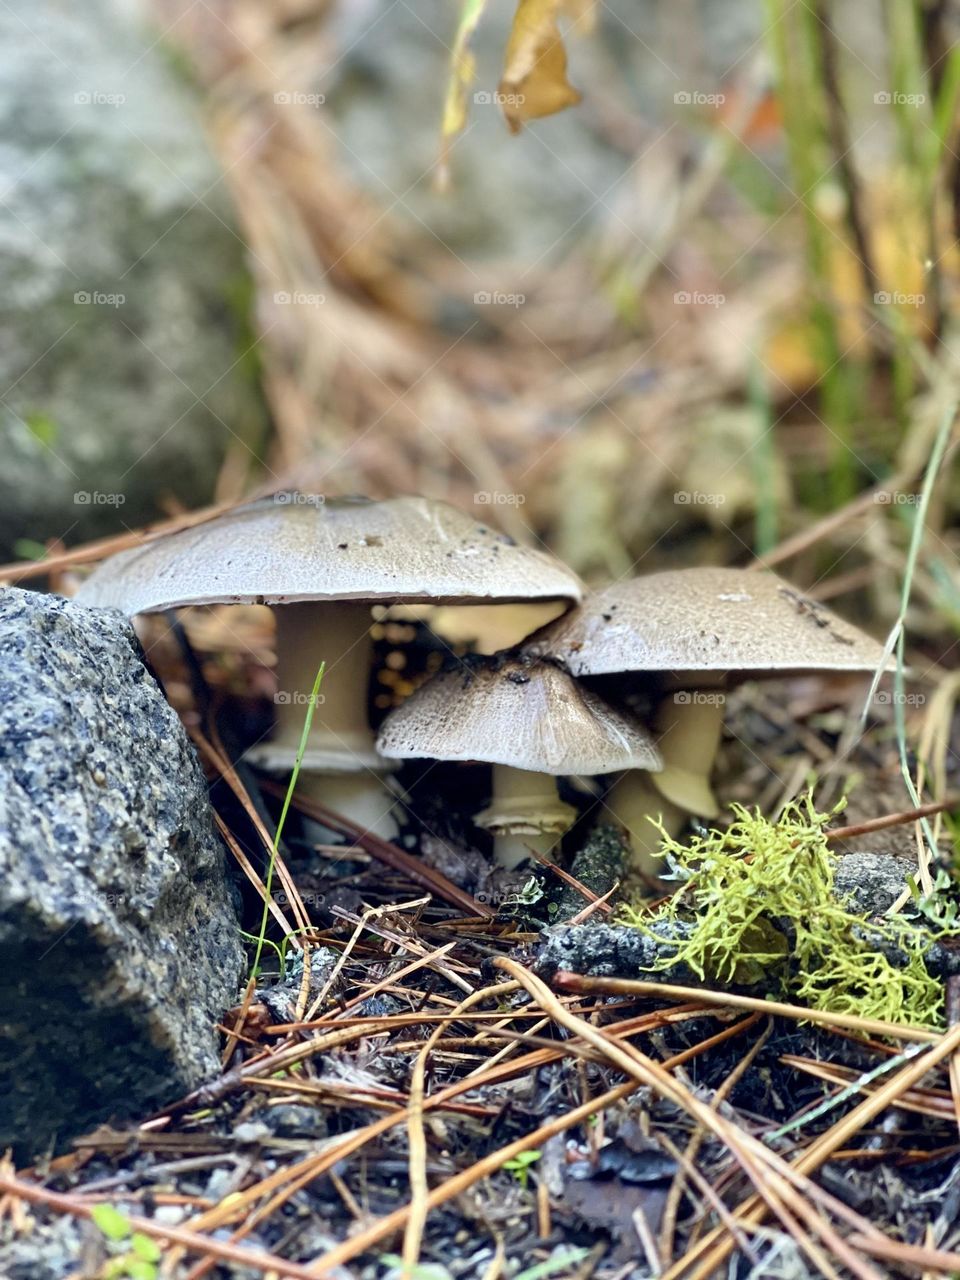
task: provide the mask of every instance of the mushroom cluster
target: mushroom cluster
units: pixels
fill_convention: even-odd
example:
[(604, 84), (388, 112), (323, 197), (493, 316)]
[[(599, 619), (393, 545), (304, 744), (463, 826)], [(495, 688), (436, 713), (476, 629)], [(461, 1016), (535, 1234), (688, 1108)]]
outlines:
[[(558, 793), (557, 778), (617, 774), (605, 804), (628, 830), (638, 864), (655, 869), (656, 833), (651, 817), (676, 830), (689, 814), (712, 818), (717, 810), (709, 779), (722, 725), (724, 691), (741, 680), (802, 671), (872, 671), (884, 662), (881, 645), (769, 572), (708, 568), (664, 572), (624, 581), (587, 597), (576, 575), (547, 553), (521, 546), (445, 503), (417, 497), (370, 500), (282, 492), (114, 556), (100, 565), (82, 585), (77, 598), (87, 605), (117, 607), (130, 615), (196, 605), (255, 603), (275, 606), (278, 697), (275, 733), (248, 753), (251, 762), (270, 772), (290, 772), (298, 749), (309, 692), (321, 660), (327, 668), (301, 765), (303, 791), (380, 836), (396, 835), (393, 794), (384, 781), (400, 760), (474, 761), (492, 765), (491, 799), (473, 821), (493, 835), (496, 858), (505, 867), (554, 848), (578, 813)], [(527, 604), (554, 601), (569, 608), (516, 649), (451, 661), (387, 716), (376, 739), (368, 719), (372, 606)], [(649, 728), (626, 705), (618, 680), (639, 672), (657, 703)]]
[(289, 772), (294, 764), (310, 692), (321, 660), (327, 665), (301, 767), (301, 789), (379, 836), (396, 835), (392, 795), (383, 784), (390, 765), (378, 754), (366, 711), (372, 662), (371, 607), (376, 604), (469, 603), (580, 599), (583, 589), (575, 575), (547, 553), (524, 547), (445, 503), (413, 496), (376, 501), (283, 491), (108, 559), (82, 585), (76, 598), (86, 605), (115, 607), (130, 615), (198, 605), (257, 603), (275, 606), (278, 698), (275, 736), (247, 753), (251, 762), (271, 772)]
[(625, 772), (607, 793), (607, 807), (628, 831), (638, 865), (652, 870), (659, 836), (653, 817), (674, 834), (689, 814), (710, 819), (718, 812), (709, 779), (722, 728), (725, 691), (746, 680), (817, 671), (874, 672), (885, 662), (882, 645), (770, 572), (708, 567), (662, 572), (628, 580), (594, 594), (568, 614), (545, 627), (528, 641), (529, 652), (553, 657), (576, 677), (614, 677), (643, 672), (650, 690), (660, 696), (652, 719), (664, 765), (655, 775)]
[(577, 812), (557, 795), (556, 778), (562, 775), (600, 775), (624, 769), (656, 770), (662, 766), (660, 755), (648, 731), (630, 714), (611, 705), (579, 683), (553, 660), (522, 652), (457, 662), (431, 678), (386, 718), (376, 743), (381, 754), (391, 759), (428, 758), (445, 761), (478, 761), (493, 765), (491, 803), (474, 818), (476, 825), (493, 833), (496, 859), (504, 867), (515, 867), (531, 851), (548, 852), (572, 824)]

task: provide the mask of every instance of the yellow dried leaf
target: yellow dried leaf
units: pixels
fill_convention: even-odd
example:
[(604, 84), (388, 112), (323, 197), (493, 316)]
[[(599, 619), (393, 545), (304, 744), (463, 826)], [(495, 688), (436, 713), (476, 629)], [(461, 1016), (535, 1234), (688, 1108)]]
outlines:
[(474, 80), (476, 70), (475, 59), (469, 48), (469, 43), (485, 8), (486, 0), (464, 0), (451, 54), (451, 68), (444, 105), (441, 132), (441, 142), (437, 176), (437, 185), (442, 188), (447, 187), (449, 172), (449, 154), (452, 141), (465, 127), (468, 111), (468, 91)]
[(567, 57), (558, 23), (558, 14), (566, 7), (562, 0), (520, 0), (507, 46), (503, 76), (499, 88), (499, 101), (510, 130), (517, 134), (526, 121), (555, 113), (579, 102), (582, 95), (566, 81)]

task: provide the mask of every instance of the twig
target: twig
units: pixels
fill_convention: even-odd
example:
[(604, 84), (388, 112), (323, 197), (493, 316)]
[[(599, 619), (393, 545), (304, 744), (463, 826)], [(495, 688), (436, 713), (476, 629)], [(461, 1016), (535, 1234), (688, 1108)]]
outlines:
[[(915, 1061), (906, 1066), (893, 1080), (866, 1099), (811, 1144), (790, 1167), (794, 1172), (806, 1175), (814, 1171), (880, 1113), (897, 1102), (901, 1094), (918, 1082), (933, 1067), (960, 1048), (960, 1026), (948, 1032)], [(698, 1267), (691, 1274), (697, 1280), (707, 1280), (729, 1255), (733, 1243), (724, 1237), (724, 1228), (717, 1228), (701, 1240), (698, 1246), (671, 1268), (660, 1280), (675, 1280), (696, 1262)], [(754, 1195), (736, 1210), (737, 1219), (748, 1222), (760, 1222), (764, 1216), (764, 1207)]]
[(758, 998), (679, 985), (637, 980), (587, 977), (562, 970), (555, 975), (554, 984), (565, 989), (587, 993), (630, 994), (687, 1000), (701, 999), (708, 1004), (738, 1008), (872, 1034), (910, 1041), (920, 1041), (935, 1044), (940, 1043), (940, 1034), (928, 1029), (806, 1008)]
[[(377, 860), (394, 869), (402, 872), (423, 885), (441, 899), (476, 917), (491, 919), (495, 913), (484, 904), (480, 903), (441, 873), (425, 863), (317, 802), (301, 797), (294, 797), (293, 806), (309, 817), (347, 836)], [(284, 788), (266, 778), (261, 784), (264, 791), (279, 797), (283, 796)]]
[(867, 820), (860, 823), (827, 831), (824, 836), (828, 844), (908, 823), (955, 808), (960, 807), (960, 795), (952, 795), (943, 800), (927, 803), (916, 808)]
[[(198, 1234), (185, 1228), (172, 1226), (134, 1215), (124, 1215), (131, 1229), (158, 1240), (173, 1243), (191, 1252), (255, 1269), (265, 1274), (297, 1280), (315, 1280), (316, 1272), (300, 1264), (290, 1262), (257, 1249), (247, 1249)], [(89, 1219), (93, 1214), (93, 1206), (75, 1197), (57, 1193), (21, 1180), (0, 1170), (0, 1190), (10, 1195), (64, 1214)]]

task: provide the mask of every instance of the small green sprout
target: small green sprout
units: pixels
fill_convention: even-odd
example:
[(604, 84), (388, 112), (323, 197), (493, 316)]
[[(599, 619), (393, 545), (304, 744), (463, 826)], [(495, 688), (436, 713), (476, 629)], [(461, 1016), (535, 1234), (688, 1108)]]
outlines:
[(511, 1174), (523, 1190), (527, 1189), (529, 1167), (541, 1158), (541, 1151), (533, 1150), (520, 1153), (504, 1162), (503, 1169)]
[[(271, 853), (268, 864), (263, 899), (263, 905), (259, 933), (256, 939), (256, 950), (250, 973), (256, 976), (260, 971), (260, 964), (263, 947), (269, 942), (266, 936), (270, 907), (273, 877), (282, 833), (285, 824), (306, 748), (326, 664), (321, 661), (308, 702), (307, 710), (293, 769), (285, 795), (278, 823), (273, 837)], [(282, 969), (286, 955), (273, 943), (268, 943), (278, 952)]]
[(440, 1263), (419, 1263), (412, 1267), (406, 1267), (401, 1256), (394, 1254), (382, 1254), (379, 1259), (381, 1263), (391, 1268), (390, 1275), (400, 1274), (401, 1280), (452, 1280), (450, 1271)]
[[(664, 833), (664, 849), (685, 881), (670, 900), (654, 914), (635, 908), (625, 908), (625, 922), (658, 939), (664, 951), (656, 969), (685, 965), (702, 980), (751, 985), (763, 981), (779, 993), (817, 1009), (887, 1021), (941, 1028), (944, 1017), (942, 983), (929, 974), (923, 959), (933, 943), (947, 934), (960, 935), (947, 913), (937, 915), (935, 932), (916, 918), (894, 915), (878, 924), (852, 911), (834, 890), (837, 859), (828, 846), (824, 828), (844, 804), (827, 814), (817, 813), (810, 796), (787, 807), (776, 823), (739, 805), (732, 805), (735, 819), (727, 831), (709, 830), (684, 847)], [(885, 944), (904, 958), (898, 965), (877, 944)], [(669, 936), (673, 925), (683, 925), (683, 936)]]
[(158, 1264), (161, 1258), (160, 1248), (152, 1238), (133, 1229), (128, 1219), (120, 1210), (109, 1204), (98, 1204), (91, 1209), (91, 1219), (113, 1248), (118, 1251), (108, 1261), (99, 1273), (99, 1280), (156, 1280)]
[(568, 1268), (574, 1268), (588, 1257), (591, 1252), (589, 1248), (583, 1246), (561, 1245), (554, 1250), (552, 1255), (547, 1259), (526, 1269), (515, 1277), (514, 1280), (545, 1280)]

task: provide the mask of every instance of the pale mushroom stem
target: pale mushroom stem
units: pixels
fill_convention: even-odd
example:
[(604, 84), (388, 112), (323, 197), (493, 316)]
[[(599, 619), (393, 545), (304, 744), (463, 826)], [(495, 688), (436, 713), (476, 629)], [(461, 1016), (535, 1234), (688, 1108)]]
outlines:
[(657, 743), (665, 764), (661, 772), (652, 774), (637, 770), (627, 771), (615, 782), (606, 799), (607, 807), (628, 832), (635, 869), (649, 875), (658, 873), (661, 833), (650, 819), (660, 820), (669, 836), (678, 834), (690, 813), (705, 818), (714, 818), (719, 811), (709, 781), (721, 734), (724, 708), (724, 694), (718, 689), (676, 692), (663, 699), (656, 710), (655, 725), (661, 731)]
[(654, 822), (661, 822), (668, 836), (676, 836), (681, 830), (688, 816), (686, 812), (660, 795), (652, 781), (653, 775), (640, 770), (628, 770), (614, 782), (605, 799), (606, 809), (627, 832), (631, 851), (631, 865), (633, 870), (648, 876), (658, 876), (662, 871), (663, 863), (660, 851), (663, 835)]
[[(395, 800), (380, 776), (384, 766), (375, 751), (375, 737), (368, 720), (368, 691), (372, 661), (371, 615), (369, 605), (358, 601), (289, 603), (276, 608), (277, 726), (273, 746), (296, 752), (302, 734), (310, 694), (321, 660), (326, 667), (297, 786), (304, 796), (325, 805), (385, 839), (396, 835), (397, 828), (391, 812)], [(310, 753), (332, 757), (330, 766), (309, 764)]]
[(720, 689), (679, 691), (664, 698), (656, 709), (655, 726), (659, 733), (657, 742), (664, 764), (663, 770), (654, 775), (654, 784), (659, 792), (672, 803), (700, 817), (711, 818), (716, 816), (718, 809), (709, 781), (719, 745), (723, 721), (725, 697)]
[(499, 764), (492, 767), (492, 793), (490, 805), (475, 817), (476, 824), (493, 833), (495, 862), (501, 867), (512, 869), (530, 856), (531, 849), (547, 855), (558, 843), (575, 819), (577, 810), (561, 800), (558, 794), (556, 779), (553, 775), (519, 769)]

